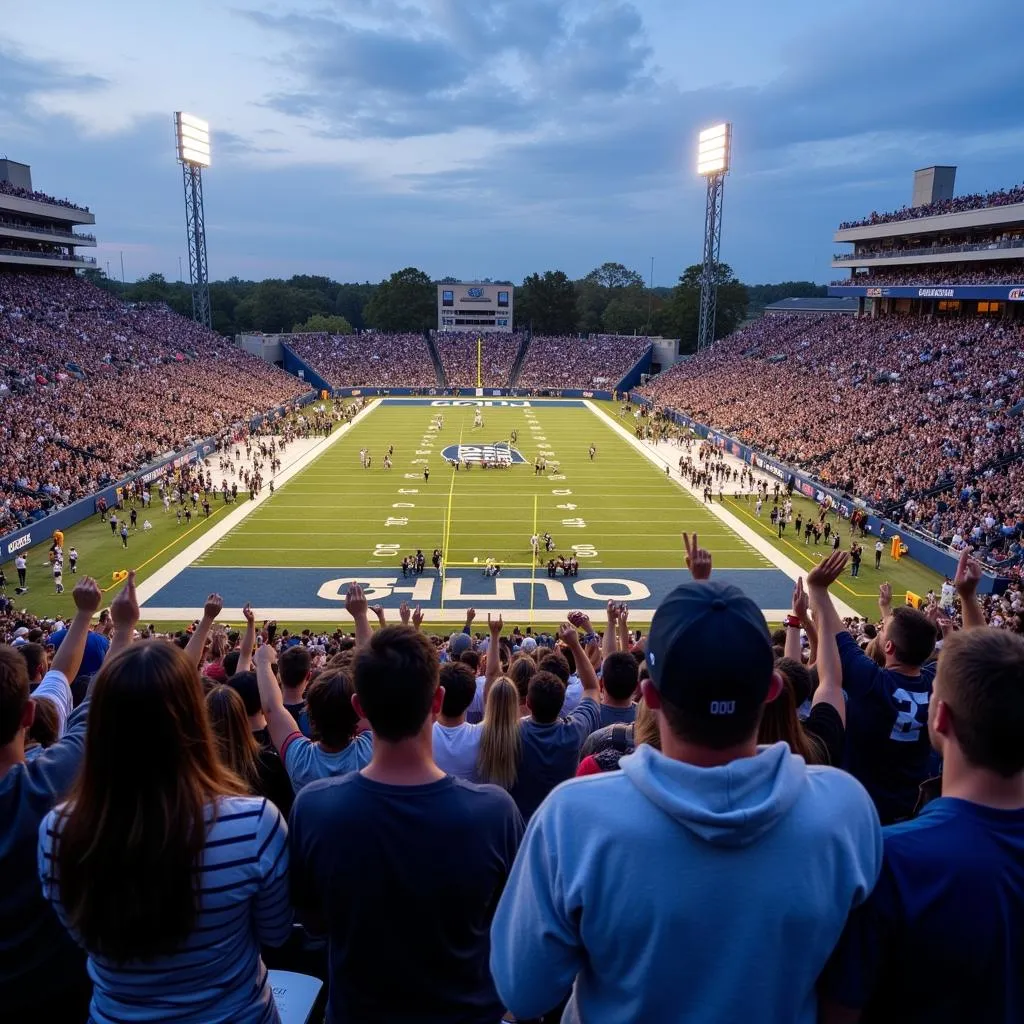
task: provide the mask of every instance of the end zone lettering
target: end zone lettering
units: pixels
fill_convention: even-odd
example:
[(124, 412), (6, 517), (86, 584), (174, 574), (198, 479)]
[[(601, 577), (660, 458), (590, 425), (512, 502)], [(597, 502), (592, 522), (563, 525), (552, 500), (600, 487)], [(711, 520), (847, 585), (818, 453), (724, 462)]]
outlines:
[(473, 399), (469, 400), (436, 400), (429, 403), (433, 407), (513, 407), (517, 408), (530, 407), (532, 402), (525, 400), (516, 401), (500, 400), (490, 400)]

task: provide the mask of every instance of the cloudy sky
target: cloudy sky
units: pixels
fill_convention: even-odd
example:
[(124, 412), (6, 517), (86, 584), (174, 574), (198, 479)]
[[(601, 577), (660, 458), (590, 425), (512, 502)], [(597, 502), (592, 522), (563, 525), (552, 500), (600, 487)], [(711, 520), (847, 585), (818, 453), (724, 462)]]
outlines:
[(735, 123), (734, 169), (726, 185), (722, 257), (748, 282), (830, 278), (831, 234), (840, 220), (909, 202), (913, 169), (933, 163), (957, 164), (959, 193), (1020, 183), (1024, 142), (1024, 29), (1019, 0), (848, 0), (844, 4), (803, 0), (403, 0), (287, 0), (257, 5), (248, 0), (93, 0), (0, 0), (0, 154), (31, 164), (36, 188), (89, 205), (96, 215), (101, 261), (119, 275), (121, 252), (129, 280), (156, 271), (176, 280), (185, 244), (180, 171), (174, 161), (171, 112), (180, 108), (210, 119), (215, 162), (205, 179), (210, 276), (267, 277), (316, 272), (342, 280), (376, 280), (408, 264), (438, 276), (521, 278), (536, 270), (559, 268), (576, 277), (607, 260), (624, 262), (663, 285), (700, 258), (704, 196), (694, 172), (696, 132), (723, 119)]

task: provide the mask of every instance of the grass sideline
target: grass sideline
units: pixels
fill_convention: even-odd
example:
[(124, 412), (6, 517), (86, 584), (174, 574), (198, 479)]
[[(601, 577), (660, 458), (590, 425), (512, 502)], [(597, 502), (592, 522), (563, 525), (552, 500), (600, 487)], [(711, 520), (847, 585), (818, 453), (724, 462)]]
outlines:
[[(486, 406), (483, 428), (473, 428), (473, 407), (384, 406), (371, 413), (196, 561), (203, 566), (345, 567), (396, 570), (403, 554), (422, 548), (428, 559), (435, 546), (446, 550), (448, 566), (473, 566), (493, 557), (509, 568), (530, 568), (529, 537), (536, 527), (552, 531), (558, 551), (578, 553), (582, 571), (683, 567), (682, 530), (697, 532), (719, 569), (768, 566), (766, 557), (736, 535), (590, 411), (537, 402), (529, 406)], [(79, 549), (79, 573), (95, 576), (112, 598), (116, 571), (137, 567), (140, 583), (200, 536), (231, 508), (215, 497), (209, 522), (200, 513), (190, 527), (180, 526), (156, 504), (146, 513), (154, 529), (131, 533), (127, 552), (96, 515), (65, 532), (65, 546)], [(907, 559), (895, 565), (885, 553), (882, 573), (873, 570), (873, 551), (866, 550), (859, 581), (843, 577), (836, 594), (862, 614), (877, 616), (877, 583), (888, 581), (899, 596), (907, 589), (922, 594), (941, 583), (940, 576)], [(514, 429), (526, 464), (507, 470), (452, 471), (439, 455), (445, 445), (487, 443), (508, 439)], [(71, 613), (74, 578), (65, 566), (65, 595), (55, 595), (46, 557), (48, 542), (27, 551), (30, 591), (15, 605), (46, 617)], [(726, 507), (782, 553), (809, 569), (824, 553), (790, 537), (779, 541), (766, 516), (759, 521), (745, 501), (731, 498), (726, 488)], [(541, 452), (560, 472), (536, 477), (531, 462)], [(384, 471), (381, 459), (389, 444), (395, 445), (394, 468)], [(358, 451), (369, 447), (374, 461), (369, 471), (360, 467)], [(286, 622), (289, 628), (325, 630), (327, 623)], [(445, 417), (439, 443), (430, 421), (439, 411)], [(795, 510), (814, 512), (813, 502), (795, 495)], [(613, 403), (599, 403), (604, 411), (628, 427)], [(16, 580), (12, 559), (5, 563), (10, 595)], [(431, 632), (451, 632), (452, 623), (434, 623)], [(349, 629), (348, 616), (339, 610), (338, 627)], [(599, 449), (593, 461), (587, 451), (592, 442)], [(251, 595), (257, 611), (263, 595)], [(429, 483), (422, 478), (427, 464), (431, 471)], [(529, 620), (525, 609), (519, 625)]]

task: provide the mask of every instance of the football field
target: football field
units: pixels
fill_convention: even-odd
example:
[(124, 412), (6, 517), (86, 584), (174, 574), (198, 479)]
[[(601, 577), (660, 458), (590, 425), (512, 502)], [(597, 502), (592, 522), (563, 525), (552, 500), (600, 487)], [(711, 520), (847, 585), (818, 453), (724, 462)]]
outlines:
[[(312, 461), (259, 500), (233, 513), (241, 521), (216, 525), (148, 579), (140, 589), (146, 619), (186, 621), (211, 590), (221, 593), (232, 618), (247, 600), (266, 614), (304, 622), (339, 621), (348, 583), (361, 582), (372, 602), (394, 610), (403, 601), (422, 606), (429, 621), (460, 622), (469, 606), (522, 620), (554, 622), (576, 607), (595, 613), (610, 599), (628, 601), (638, 622), (649, 618), (661, 597), (685, 577), (681, 531), (695, 532), (714, 555), (715, 575), (737, 583), (776, 619), (788, 608), (792, 582), (768, 546), (745, 538), (681, 486), (604, 410), (584, 400), (389, 399), (371, 403), (340, 435), (334, 434)], [(579, 559), (577, 577), (548, 576), (547, 558), (560, 554)], [(547, 531), (554, 540), (553, 551), (534, 562), (529, 538)], [(400, 562), (421, 549), (427, 561), (422, 575), (403, 577)], [(502, 567), (497, 578), (483, 573), (489, 559)], [(442, 573), (432, 569), (433, 549), (442, 551)], [(509, 461), (506, 468), (484, 468), (482, 461)], [(392, 468), (384, 468), (384, 455), (393, 446)], [(370, 466), (363, 468), (360, 451), (369, 452)]]

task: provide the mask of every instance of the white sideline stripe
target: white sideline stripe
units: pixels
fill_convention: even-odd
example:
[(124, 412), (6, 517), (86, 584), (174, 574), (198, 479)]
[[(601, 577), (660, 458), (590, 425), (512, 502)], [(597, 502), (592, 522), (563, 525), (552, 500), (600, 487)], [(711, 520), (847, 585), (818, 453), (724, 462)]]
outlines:
[[(158, 591), (209, 550), (272, 496), (266, 487), (263, 492), (250, 501), (245, 501), (196, 540), (137, 586), (137, 595), (140, 608)], [(323, 439), (283, 469), (274, 479), (276, 488), (287, 482), (319, 457), (350, 431), (353, 426), (379, 406), (381, 400), (375, 399), (348, 422), (334, 429), (329, 437)], [(178, 618), (178, 616), (157, 616), (154, 610), (146, 609), (147, 615), (156, 618)], [(195, 616), (195, 609), (185, 614), (185, 620), (191, 621)]]
[[(294, 623), (316, 622), (338, 624), (349, 633), (353, 627), (350, 618), (344, 610), (342, 601), (336, 608), (274, 608), (258, 607), (258, 616)], [(145, 618), (157, 622), (162, 621), (191, 622), (196, 618), (197, 610), (195, 605), (181, 608), (147, 608)], [(531, 621), (530, 609), (522, 606), (506, 607), (492, 607), (476, 601), (478, 609), (502, 616), (509, 625)], [(427, 623), (439, 622), (465, 624), (465, 608), (428, 609), (424, 609), (424, 618)], [(569, 607), (565, 609), (535, 609), (532, 616), (534, 622), (563, 622)], [(629, 610), (630, 621), (649, 623), (656, 609), (652, 607), (642, 608), (631, 604)], [(218, 622), (243, 622), (242, 608), (224, 608)], [(761, 609), (767, 621), (781, 623), (790, 609)], [(387, 622), (394, 624), (400, 623), (397, 609), (387, 609)]]
[[(704, 508), (724, 523), (773, 565), (794, 581), (807, 571), (777, 549), (721, 505), (712, 503), (706, 506), (701, 502)], [(656, 451), (630, 433), (589, 400), (584, 400), (584, 405), (660, 469), (672, 464), (658, 455)], [(832, 594), (831, 598), (841, 618), (859, 616), (857, 612)], [(671, 481), (697, 498), (701, 497), (700, 493), (681, 478), (670, 476)], [(674, 453), (683, 451), (673, 446), (665, 446)], [(769, 611), (762, 609), (766, 617), (771, 617)], [(736, 459), (736, 465), (741, 465), (740, 461)], [(781, 615), (790, 614), (788, 610)]]

